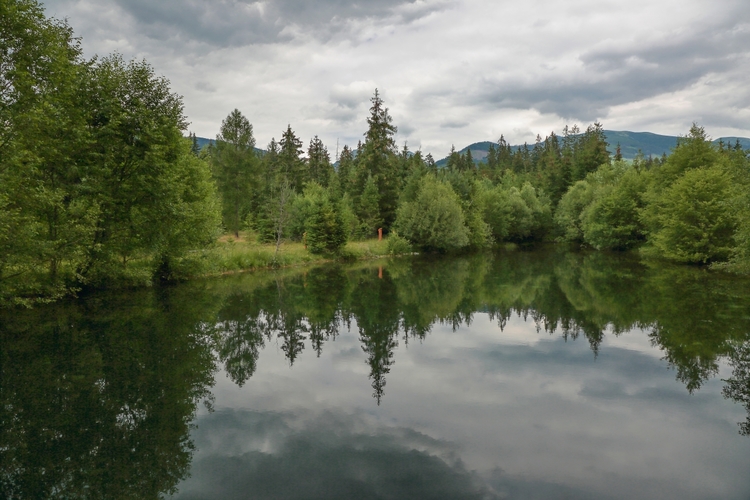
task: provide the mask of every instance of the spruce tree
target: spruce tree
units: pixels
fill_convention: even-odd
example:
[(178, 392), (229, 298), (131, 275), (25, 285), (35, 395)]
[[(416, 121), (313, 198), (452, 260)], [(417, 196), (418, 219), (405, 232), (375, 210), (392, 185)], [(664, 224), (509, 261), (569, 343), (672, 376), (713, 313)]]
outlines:
[(230, 231), (237, 237), (249, 209), (253, 187), (258, 182), (255, 178), (257, 171), (257, 160), (254, 149), (255, 143), (252, 126), (239, 110), (235, 108), (222, 122), (220, 133), (216, 139), (216, 144), (212, 158), (214, 173), (222, 200), (222, 218), (226, 229)]
[(364, 177), (371, 176), (377, 187), (379, 199), (377, 218), (381, 219), (386, 230), (391, 225), (396, 215), (396, 204), (398, 196), (398, 179), (396, 144), (394, 138), (398, 128), (392, 123), (392, 119), (379, 94), (377, 88), (371, 100), (370, 116), (367, 118), (368, 130), (365, 134), (365, 142), (359, 152), (360, 175)]
[(330, 155), (327, 149), (317, 135), (311, 141), (308, 150), (308, 171), (309, 179), (322, 185), (327, 186), (333, 167), (330, 162)]
[(305, 184), (309, 179), (309, 173), (304, 162), (301, 157), (302, 153), (302, 142), (295, 134), (290, 125), (287, 128), (283, 133), (280, 142), (280, 150), (278, 154), (278, 161), (280, 173), (289, 180), (292, 187), (297, 193), (301, 193)]

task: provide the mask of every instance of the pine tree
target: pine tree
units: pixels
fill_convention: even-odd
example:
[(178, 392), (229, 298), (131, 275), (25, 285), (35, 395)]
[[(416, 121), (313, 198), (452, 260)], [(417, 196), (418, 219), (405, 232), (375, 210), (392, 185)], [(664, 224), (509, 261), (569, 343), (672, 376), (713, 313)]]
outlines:
[(257, 183), (257, 160), (254, 149), (255, 143), (252, 126), (239, 110), (235, 109), (223, 120), (212, 158), (213, 168), (223, 203), (223, 221), (226, 228), (239, 238), (239, 231), (249, 210), (253, 188)]
[(449, 170), (460, 170), (461, 161), (461, 157), (460, 153), (456, 151), (455, 147), (452, 143), (451, 149), (447, 158), (447, 162), (446, 167)]
[(337, 172), (342, 189), (345, 193), (349, 193), (352, 191), (353, 181), (354, 156), (350, 148), (345, 144), (339, 156)]
[(358, 214), (359, 218), (362, 223), (362, 236), (367, 237), (373, 237), (378, 228), (382, 227), (383, 222), (380, 210), (380, 195), (378, 191), (377, 185), (373, 176), (368, 176), (362, 193), (359, 200)]
[(295, 192), (301, 193), (305, 183), (309, 180), (309, 173), (301, 157), (302, 153), (302, 142), (295, 134), (289, 124), (287, 130), (283, 132), (280, 142), (280, 150), (278, 154), (278, 161), (280, 174), (287, 178)]
[(371, 101), (370, 115), (367, 119), (368, 129), (365, 135), (365, 141), (362, 148), (359, 152), (360, 175), (364, 177), (371, 176), (377, 187), (379, 197), (378, 212), (377, 217), (383, 221), (383, 225), (387, 229), (395, 219), (398, 193), (398, 174), (396, 156), (396, 145), (394, 136), (398, 128), (392, 124), (392, 119), (379, 94), (377, 88)]
[(310, 142), (308, 150), (308, 171), (309, 179), (324, 186), (328, 184), (330, 173), (333, 169), (330, 160), (330, 156), (327, 149), (317, 135)]

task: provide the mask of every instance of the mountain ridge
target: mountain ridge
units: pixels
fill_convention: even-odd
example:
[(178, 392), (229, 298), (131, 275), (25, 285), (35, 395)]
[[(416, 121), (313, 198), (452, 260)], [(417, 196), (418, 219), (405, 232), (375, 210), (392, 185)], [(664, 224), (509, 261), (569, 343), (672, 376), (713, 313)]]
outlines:
[[(624, 159), (634, 159), (640, 150), (645, 157), (669, 155), (677, 143), (679, 136), (671, 136), (645, 132), (620, 131), (604, 130), (610, 154), (614, 156), (618, 142)], [(471, 150), (474, 161), (479, 162), (485, 159), (490, 145), (498, 144), (491, 141), (479, 141), (468, 145), (457, 152), (465, 154), (467, 150)], [(713, 139), (712, 143), (717, 144), (721, 141), (725, 144), (732, 146), (738, 141), (744, 149), (750, 149), (750, 138), (729, 136)], [(201, 137), (195, 137), (200, 148), (215, 142), (215, 140)], [(447, 162), (447, 156), (436, 162), (438, 166), (444, 166)], [(511, 147), (514, 151), (520, 149), (524, 145), (512, 145)], [(259, 153), (265, 153), (263, 149), (255, 148)], [(534, 144), (528, 144), (530, 149)]]

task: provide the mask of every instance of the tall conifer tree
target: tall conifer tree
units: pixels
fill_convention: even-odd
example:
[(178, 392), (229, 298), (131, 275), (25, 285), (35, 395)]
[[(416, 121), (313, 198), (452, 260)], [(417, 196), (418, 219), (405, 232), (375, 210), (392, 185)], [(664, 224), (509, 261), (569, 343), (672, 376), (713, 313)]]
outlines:
[(235, 109), (223, 120), (213, 156), (214, 172), (222, 199), (223, 205), (223, 221), (226, 228), (238, 237), (240, 228), (249, 208), (253, 186), (256, 182), (256, 156), (254, 151), (255, 143), (252, 126), (239, 110)]

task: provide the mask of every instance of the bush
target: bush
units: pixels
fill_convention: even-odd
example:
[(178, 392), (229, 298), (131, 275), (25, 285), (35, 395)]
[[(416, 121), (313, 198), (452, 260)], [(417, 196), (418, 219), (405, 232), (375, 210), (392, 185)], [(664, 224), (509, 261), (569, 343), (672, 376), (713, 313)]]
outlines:
[(466, 226), (463, 212), (459, 198), (448, 183), (440, 182), (432, 176), (426, 176), (421, 180), (417, 199), (413, 202), (404, 202), (399, 209), (395, 225), (397, 230), (414, 245), (424, 250), (431, 251), (446, 251), (459, 249), (469, 245), (469, 231)]
[(394, 230), (389, 236), (387, 240), (387, 252), (392, 255), (397, 255), (411, 253), (413, 249), (411, 245), (407, 239), (401, 236)]

